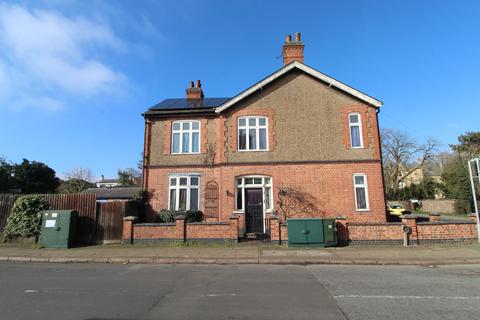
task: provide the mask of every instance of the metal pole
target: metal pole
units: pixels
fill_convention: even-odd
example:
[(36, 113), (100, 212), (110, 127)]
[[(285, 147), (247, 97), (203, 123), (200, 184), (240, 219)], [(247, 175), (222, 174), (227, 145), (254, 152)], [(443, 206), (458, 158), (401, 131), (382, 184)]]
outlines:
[(478, 206), (477, 202), (475, 186), (472, 169), (471, 164), (472, 163), (476, 166), (478, 175), (479, 183), (479, 188), (480, 186), (480, 159), (476, 158), (468, 161), (469, 172), (470, 176), (472, 190), (472, 194), (474, 202), (475, 213), (477, 222), (477, 235), (479, 243), (480, 241), (480, 222)]

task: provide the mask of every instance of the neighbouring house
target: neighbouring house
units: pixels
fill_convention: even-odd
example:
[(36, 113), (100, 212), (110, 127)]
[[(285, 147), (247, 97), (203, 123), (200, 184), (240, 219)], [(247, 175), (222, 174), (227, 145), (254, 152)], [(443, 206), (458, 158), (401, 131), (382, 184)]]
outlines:
[(133, 199), (135, 194), (139, 192), (142, 189), (139, 187), (113, 187), (109, 188), (89, 188), (81, 192), (87, 194), (95, 194), (96, 196), (97, 202), (101, 202), (124, 201), (129, 201)]
[[(385, 203), (379, 136), (378, 115), (382, 102), (305, 64), (304, 59), (304, 45), (298, 32), (293, 39), (288, 35), (283, 46), (283, 66), (233, 97), (205, 97), (201, 81), (190, 82), (184, 98), (167, 98), (144, 112), (145, 126), (143, 188), (149, 192), (149, 210), (146, 217), (147, 222), (155, 220), (155, 215), (163, 208), (175, 210), (202, 210), (206, 222), (228, 221), (233, 214), (239, 216), (240, 229), (253, 234), (261, 234), (267, 231), (267, 216), (276, 214), (281, 220), (290, 217), (345, 217), (348, 223), (386, 223)], [(252, 67), (258, 68), (258, 61), (251, 60)]]
[(118, 179), (107, 179), (103, 176), (105, 175), (101, 175), (101, 179), (99, 181), (95, 182), (95, 186), (98, 188), (110, 188), (119, 187), (120, 185), (120, 183)]

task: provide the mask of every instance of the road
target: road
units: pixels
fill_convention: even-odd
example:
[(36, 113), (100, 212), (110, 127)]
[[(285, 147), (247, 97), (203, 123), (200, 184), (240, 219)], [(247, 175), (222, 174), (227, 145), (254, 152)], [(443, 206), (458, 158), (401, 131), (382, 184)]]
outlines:
[(480, 265), (431, 267), (385, 266), (338, 266), (328, 265), (306, 266), (236, 265), (125, 265), (103, 264), (29, 264), (5, 263), (0, 263), (0, 319), (194, 319), (403, 319), (477, 319), (480, 311)]

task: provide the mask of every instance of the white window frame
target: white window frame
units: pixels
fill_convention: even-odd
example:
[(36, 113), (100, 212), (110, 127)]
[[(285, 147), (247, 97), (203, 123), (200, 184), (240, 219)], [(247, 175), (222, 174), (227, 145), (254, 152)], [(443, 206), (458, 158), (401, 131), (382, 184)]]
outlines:
[[(268, 117), (264, 116), (245, 116), (237, 118), (237, 150), (240, 152), (262, 152), (269, 151), (269, 132), (268, 125), (269, 127)], [(249, 129), (255, 129), (256, 131), (255, 140), (256, 138), (256, 149), (249, 149), (249, 144), (250, 146), (249, 139), (250, 141), (249, 133)], [(259, 129), (266, 129), (266, 149), (259, 149), (260, 143), (259, 145), (260, 140)], [(243, 129), (246, 131), (246, 149), (240, 149), (240, 130)], [(256, 119), (256, 125), (254, 126), (249, 125), (249, 119), (253, 119), (252, 118)], [(259, 118), (265, 119), (265, 125), (259, 125)], [(240, 126), (240, 120), (245, 118), (246, 126)]]
[[(355, 203), (355, 207), (356, 211), (369, 211), (369, 197), (368, 186), (367, 175), (363, 173), (356, 173), (354, 174), (353, 175), (353, 187)], [(357, 194), (356, 191), (357, 188), (365, 188), (365, 192), (366, 208), (358, 208)], [(362, 184), (356, 184), (355, 177), (356, 177), (361, 175), (364, 179), (364, 183)]]
[[(190, 199), (191, 189), (198, 189), (198, 197), (197, 210), (200, 210), (200, 189), (201, 181), (200, 174), (172, 174), (168, 176), (168, 199), (167, 208), (170, 210), (175, 210), (175, 211), (179, 210), (180, 193), (180, 189), (187, 189), (186, 202), (186, 210), (190, 210), (191, 206)], [(170, 208), (171, 199), (171, 189), (175, 190), (175, 208)], [(187, 185), (180, 186), (180, 178), (187, 178)], [(198, 178), (198, 185), (194, 186), (191, 185), (191, 178)], [(176, 179), (176, 185), (174, 186), (171, 185), (171, 179)]]
[[(356, 112), (353, 112), (348, 114), (349, 132), (350, 140), (350, 144), (351, 148), (356, 149), (360, 149), (364, 147), (363, 140), (362, 120), (361, 117), (360, 113)], [(360, 146), (353, 146), (352, 131), (352, 129), (351, 128), (355, 126), (358, 126), (359, 128), (360, 144)], [(358, 117), (358, 122), (356, 123), (352, 123), (350, 119), (351, 114), (352, 115), (357, 115)]]
[[(201, 153), (201, 120), (175, 120), (177, 121), (172, 121), (171, 126), (171, 154), (197, 154)], [(183, 152), (183, 133), (189, 133), (189, 147), (188, 152)], [(198, 152), (192, 152), (193, 141), (192, 136), (193, 138), (193, 133), (198, 133), (199, 138), (198, 143)], [(180, 137), (179, 142), (179, 152), (174, 152), (174, 143), (173, 145), (174, 137), (173, 139), (175, 133), (179, 133)], [(183, 123), (190, 123), (188, 130), (183, 129)], [(180, 130), (174, 130), (174, 124), (180, 123)], [(193, 129), (193, 123), (198, 123), (198, 129)]]
[[(244, 212), (245, 210), (244, 206), (245, 200), (245, 189), (252, 188), (261, 188), (262, 190), (263, 207), (265, 212), (270, 213), (268, 212), (273, 212), (273, 181), (272, 177), (263, 175), (247, 175), (235, 177), (235, 211), (240, 212)], [(270, 208), (266, 209), (265, 202), (265, 189), (270, 187), (270, 200), (269, 207)], [(240, 208), (237, 207), (237, 200), (238, 188), (242, 188), (242, 207)], [(262, 179), (262, 182), (259, 184), (245, 184), (245, 180), (250, 178), (255, 179)], [(237, 182), (238, 178), (242, 180), (241, 184), (238, 184)], [(270, 179), (270, 182), (268, 183), (265, 182), (265, 178)]]

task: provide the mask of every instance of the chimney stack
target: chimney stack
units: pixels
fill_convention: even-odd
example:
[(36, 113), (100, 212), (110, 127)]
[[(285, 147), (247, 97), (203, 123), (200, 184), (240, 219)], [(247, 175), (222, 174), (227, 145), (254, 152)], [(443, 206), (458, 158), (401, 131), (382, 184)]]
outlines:
[(187, 99), (190, 100), (199, 100), (204, 98), (203, 92), (201, 88), (201, 84), (200, 80), (197, 80), (194, 86), (194, 81), (190, 81), (190, 85), (189, 86), (186, 90)]
[(291, 35), (287, 35), (285, 42), (282, 49), (283, 58), (283, 62), (284, 66), (294, 61), (298, 61), (299, 62), (304, 63), (304, 44), (301, 40), (301, 35), (298, 31), (294, 35), (294, 41), (292, 41)]

